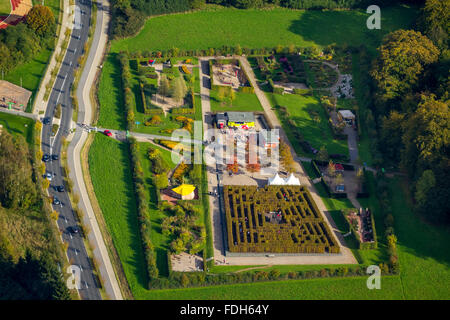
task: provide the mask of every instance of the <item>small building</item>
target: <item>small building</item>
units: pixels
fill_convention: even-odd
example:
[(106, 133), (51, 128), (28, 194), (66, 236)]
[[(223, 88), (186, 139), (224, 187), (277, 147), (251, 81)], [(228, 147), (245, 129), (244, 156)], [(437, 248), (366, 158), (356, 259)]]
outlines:
[(345, 121), (347, 125), (352, 126), (355, 124), (355, 116), (352, 111), (348, 110), (339, 110), (338, 112), (338, 116), (340, 120)]
[(27, 105), (32, 94), (32, 92), (21, 87), (4, 80), (0, 80), (0, 107), (3, 107), (20, 111), (24, 111)]
[(183, 200), (191, 200), (195, 198), (195, 193), (196, 187), (192, 185), (187, 184), (183, 184), (171, 190), (178, 196), (176, 197), (178, 197)]
[(217, 113), (216, 116), (216, 120), (217, 126), (219, 129), (223, 129), (226, 126), (227, 122), (227, 118), (224, 113)]
[(227, 125), (230, 127), (246, 129), (255, 127), (255, 118), (253, 113), (251, 112), (228, 112), (226, 113), (227, 121)]

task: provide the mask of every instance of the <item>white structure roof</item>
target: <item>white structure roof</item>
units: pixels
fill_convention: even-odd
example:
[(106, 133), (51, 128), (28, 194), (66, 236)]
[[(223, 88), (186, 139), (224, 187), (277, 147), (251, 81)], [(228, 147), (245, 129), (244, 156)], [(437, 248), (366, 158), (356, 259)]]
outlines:
[(354, 119), (355, 117), (355, 115), (351, 112), (353, 111), (347, 110), (340, 110), (339, 113), (342, 117), (347, 119), (351, 118), (349, 119)]
[(284, 185), (286, 184), (284, 179), (279, 176), (278, 173), (273, 177), (268, 179), (268, 184), (271, 185)]
[(291, 175), (285, 180), (285, 184), (288, 185), (301, 185), (300, 181), (297, 177), (296, 178), (292, 172)]

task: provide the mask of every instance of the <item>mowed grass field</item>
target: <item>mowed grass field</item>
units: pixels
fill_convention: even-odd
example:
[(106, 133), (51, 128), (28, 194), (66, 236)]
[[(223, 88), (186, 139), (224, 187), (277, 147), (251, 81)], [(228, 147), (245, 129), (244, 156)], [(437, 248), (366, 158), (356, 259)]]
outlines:
[(97, 133), (89, 151), (89, 170), (97, 199), (105, 219), (107, 227), (119, 256), (129, 285), (135, 295), (145, 285), (147, 280), (145, 263), (138, 221), (136, 202), (133, 185), (130, 165), (128, 145)]
[(32, 144), (34, 125), (34, 120), (28, 118), (0, 112), (0, 124), (4, 127), (0, 130), (5, 130), (14, 135), (22, 135), (26, 140), (28, 144)]
[(11, 4), (10, 0), (0, 0), (0, 16), (6, 16), (10, 14), (12, 7), (11, 9)]
[(306, 47), (314, 45), (325, 46), (330, 44), (367, 45), (373, 52), (383, 36), (393, 30), (410, 26), (417, 14), (417, 10), (404, 6), (382, 8), (382, 28), (378, 30), (368, 30), (366, 26), (367, 14), (363, 11), (324, 11), (312, 10), (308, 11), (279, 8), (268, 10), (239, 10), (232, 8), (222, 8), (185, 14), (176, 14), (155, 17), (148, 20), (143, 29), (136, 37), (114, 41), (111, 48), (112, 52), (146, 50), (166, 50), (175, 47), (182, 49), (204, 49), (220, 47), (224, 45), (233, 46), (239, 44), (243, 47), (255, 48), (270, 47), (293, 44)]

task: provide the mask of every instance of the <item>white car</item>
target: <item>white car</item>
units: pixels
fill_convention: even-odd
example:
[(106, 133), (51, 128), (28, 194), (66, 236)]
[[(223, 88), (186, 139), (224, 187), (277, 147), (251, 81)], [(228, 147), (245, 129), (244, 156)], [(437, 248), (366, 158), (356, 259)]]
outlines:
[(47, 180), (51, 181), (52, 179), (52, 174), (47, 172), (44, 176)]

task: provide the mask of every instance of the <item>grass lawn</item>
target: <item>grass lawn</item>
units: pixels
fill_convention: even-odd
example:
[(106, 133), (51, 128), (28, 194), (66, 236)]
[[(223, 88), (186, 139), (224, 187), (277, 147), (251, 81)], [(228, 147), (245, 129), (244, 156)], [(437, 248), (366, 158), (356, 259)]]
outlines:
[(103, 65), (98, 92), (98, 99), (100, 106), (99, 117), (96, 125), (105, 128), (126, 130), (126, 120), (124, 102), (124, 95), (122, 87), (121, 74), (121, 68), (120, 63), (115, 54), (109, 54), (107, 57)]
[(11, 11), (11, 5), (10, 0), (0, 0), (0, 16), (8, 16)]
[(264, 111), (256, 95), (256, 94), (249, 93), (235, 92), (235, 99), (232, 103), (232, 106), (230, 106), (226, 103), (222, 103), (218, 98), (218, 90), (210, 90), (211, 105), (211, 109), (213, 112), (224, 111), (224, 112), (229, 111)]
[(103, 213), (107, 227), (119, 256), (127, 279), (130, 287), (133, 293), (139, 292), (145, 286), (147, 281), (145, 262), (141, 240), (137, 214), (136, 200), (133, 187), (132, 176), (130, 165), (128, 145), (112, 139), (101, 134), (97, 134), (94, 139), (89, 152), (89, 169), (96, 196)]
[(6, 130), (13, 135), (23, 135), (29, 145), (32, 143), (33, 137), (34, 120), (28, 118), (0, 112), (0, 124), (3, 126), (2, 130)]
[[(312, 96), (302, 96), (294, 94), (287, 94), (283, 95), (270, 93), (266, 94), (273, 107), (278, 106), (285, 106), (290, 114), (289, 118), (295, 122), (299, 131), (303, 136), (305, 140), (309, 142), (311, 146), (319, 150), (322, 145), (325, 146), (329, 154), (339, 153), (340, 154), (348, 155), (348, 146), (346, 140), (338, 140), (334, 139), (330, 128), (327, 122), (328, 121), (325, 112), (317, 99)], [(277, 114), (284, 129), (297, 154), (302, 155), (311, 156), (313, 154), (305, 153), (297, 141), (289, 124), (281, 116), (278, 109)], [(320, 123), (312, 119), (310, 112), (315, 112), (319, 114)]]
[(304, 47), (315, 45), (324, 46), (334, 43), (353, 45), (357, 46), (363, 44), (368, 46), (372, 52), (380, 42), (381, 38), (392, 30), (409, 27), (417, 16), (418, 10), (405, 6), (383, 8), (382, 21), (382, 28), (378, 30), (368, 30), (366, 26), (366, 20), (369, 15), (362, 10), (340, 11), (292, 10), (281, 8), (269, 10), (239, 10), (232, 8), (222, 8), (211, 10), (206, 10), (185, 14), (174, 14), (163, 16), (153, 17), (147, 21), (143, 29), (136, 37), (113, 41), (111, 52), (146, 50), (162, 50), (176, 47), (182, 49), (204, 49), (220, 47), (224, 45), (233, 46), (239, 44), (243, 47), (256, 48), (295, 44)]

